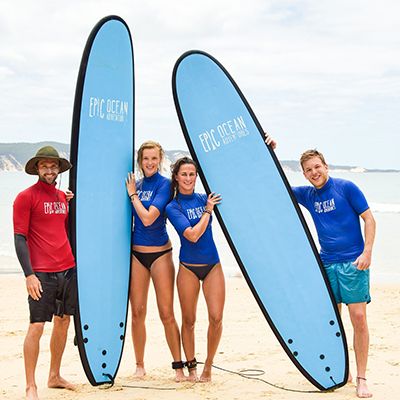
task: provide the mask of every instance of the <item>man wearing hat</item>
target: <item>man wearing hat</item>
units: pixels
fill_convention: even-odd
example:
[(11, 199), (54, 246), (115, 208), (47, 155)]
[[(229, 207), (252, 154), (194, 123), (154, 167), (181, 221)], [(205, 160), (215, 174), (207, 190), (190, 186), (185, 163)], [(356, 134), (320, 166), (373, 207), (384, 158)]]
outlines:
[[(75, 261), (67, 235), (68, 205), (66, 194), (56, 188), (56, 180), (59, 174), (66, 171), (72, 167), (68, 160), (60, 157), (56, 149), (51, 146), (45, 146), (37, 151), (36, 156), (29, 160), (25, 167), (25, 172), (31, 175), (38, 175), (38, 182), (32, 186), (18, 194), (14, 202), (13, 211), (14, 233), (16, 252), (26, 278), (30, 316), (30, 323), (24, 343), (24, 356), (26, 379), (26, 399), (38, 399), (37, 388), (35, 380), (35, 371), (39, 353), (39, 344), (46, 320), (51, 322), (54, 316), (53, 329), (50, 344), (51, 360), (48, 387), (73, 389), (73, 385), (60, 376), (60, 370), (61, 360), (66, 343), (70, 317), (74, 314), (76, 302), (76, 274)], [(72, 198), (73, 194), (69, 194), (68, 199)]]

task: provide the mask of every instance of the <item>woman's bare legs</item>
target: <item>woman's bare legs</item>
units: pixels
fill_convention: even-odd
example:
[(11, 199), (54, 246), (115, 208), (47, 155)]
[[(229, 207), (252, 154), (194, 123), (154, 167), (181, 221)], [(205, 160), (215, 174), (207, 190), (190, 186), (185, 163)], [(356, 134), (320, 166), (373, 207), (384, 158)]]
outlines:
[[(186, 358), (189, 362), (195, 358), (195, 336), (194, 331), (198, 298), (200, 289), (200, 283), (197, 277), (190, 271), (181, 266), (180, 266), (177, 278), (177, 286), (182, 314), (182, 343)], [(189, 369), (189, 374), (188, 381), (198, 381), (196, 368)]]
[(207, 382), (211, 381), (211, 377), (213, 360), (217, 350), (222, 334), (222, 322), (225, 299), (225, 281), (222, 269), (220, 263), (212, 269), (203, 282), (203, 290), (208, 310), (209, 324), (207, 338), (207, 356), (202, 373), (200, 377), (200, 382)]
[[(173, 305), (175, 272), (172, 257), (172, 252), (168, 252), (156, 260), (151, 267), (151, 275), (155, 291), (160, 318), (163, 324), (166, 338), (170, 351), (174, 361), (182, 361), (181, 348), (181, 342), (179, 330), (177, 323), (175, 319)], [(175, 380), (179, 382), (187, 380), (181, 368), (175, 370), (176, 375)]]
[(146, 334), (145, 321), (147, 309), (147, 302), (150, 279), (150, 273), (133, 255), (132, 264), (132, 269), (130, 287), (130, 298), (132, 318), (132, 334), (136, 363), (136, 370), (134, 376), (140, 378), (144, 377), (146, 373), (144, 365), (144, 355), (146, 340)]

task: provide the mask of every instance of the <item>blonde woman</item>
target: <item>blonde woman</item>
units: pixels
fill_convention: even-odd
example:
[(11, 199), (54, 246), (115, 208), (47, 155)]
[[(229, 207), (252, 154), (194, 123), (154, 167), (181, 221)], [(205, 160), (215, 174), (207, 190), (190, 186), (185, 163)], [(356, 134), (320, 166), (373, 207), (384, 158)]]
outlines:
[(170, 186), (170, 181), (159, 173), (163, 159), (164, 152), (160, 144), (152, 141), (147, 141), (141, 145), (138, 151), (138, 165), (143, 177), (138, 181), (131, 171), (126, 180), (126, 187), (133, 206), (134, 224), (132, 247), (133, 253), (130, 289), (130, 299), (132, 315), (132, 333), (136, 362), (135, 377), (143, 377), (146, 373), (144, 363), (144, 357), (146, 338), (145, 321), (150, 280), (153, 281), (160, 318), (163, 324), (166, 338), (173, 360), (172, 367), (175, 371), (177, 381), (185, 380), (181, 358), (181, 345), (179, 328), (174, 316), (173, 304), (174, 282), (175, 273), (172, 257), (172, 246), (166, 230), (166, 219), (164, 215), (165, 208), (171, 197)]

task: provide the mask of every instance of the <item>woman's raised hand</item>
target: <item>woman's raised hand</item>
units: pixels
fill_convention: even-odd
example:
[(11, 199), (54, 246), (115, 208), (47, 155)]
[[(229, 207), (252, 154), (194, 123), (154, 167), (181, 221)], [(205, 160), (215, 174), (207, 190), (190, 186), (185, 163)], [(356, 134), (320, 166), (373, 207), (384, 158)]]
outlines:
[(211, 211), (213, 211), (215, 205), (220, 204), (222, 200), (222, 198), (220, 194), (215, 194), (217, 193), (211, 192), (207, 199), (206, 210)]
[(135, 175), (133, 172), (129, 172), (128, 175), (129, 176), (125, 179), (128, 196), (130, 197), (134, 194), (136, 193), (136, 182)]

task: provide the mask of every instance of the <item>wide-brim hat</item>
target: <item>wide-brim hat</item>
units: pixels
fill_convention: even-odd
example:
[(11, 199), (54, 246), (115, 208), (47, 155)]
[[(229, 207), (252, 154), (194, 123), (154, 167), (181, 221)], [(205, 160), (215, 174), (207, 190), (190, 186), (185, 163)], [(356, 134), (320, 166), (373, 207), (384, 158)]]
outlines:
[(72, 165), (67, 159), (60, 157), (58, 151), (54, 147), (50, 146), (46, 146), (41, 148), (37, 151), (36, 155), (27, 162), (25, 166), (25, 173), (32, 175), (38, 175), (37, 164), (40, 160), (47, 159), (53, 159), (58, 161), (60, 169), (58, 173), (62, 173), (70, 169)]

